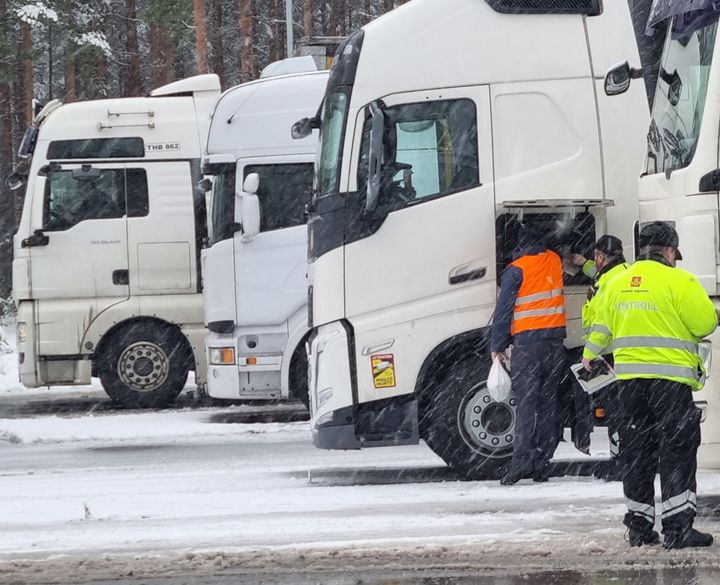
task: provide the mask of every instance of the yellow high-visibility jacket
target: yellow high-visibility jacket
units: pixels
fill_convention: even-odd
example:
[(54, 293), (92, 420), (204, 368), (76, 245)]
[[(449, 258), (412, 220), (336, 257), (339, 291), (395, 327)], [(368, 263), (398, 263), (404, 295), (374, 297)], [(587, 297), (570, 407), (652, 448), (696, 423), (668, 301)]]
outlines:
[(704, 367), (698, 352), (698, 342), (716, 329), (718, 322), (716, 310), (704, 289), (693, 275), (681, 269), (671, 267), (659, 260), (640, 260), (604, 284), (604, 290), (599, 300), (591, 332), (586, 342), (583, 357), (592, 360), (611, 344), (615, 363), (614, 369), (618, 379), (657, 378), (670, 380), (690, 385), (693, 389), (702, 389), (705, 379)]
[[(597, 281), (593, 283), (592, 288), (594, 292), (588, 299), (582, 308), (582, 325), (585, 332), (586, 336), (590, 335), (599, 303), (599, 297), (603, 291), (603, 287), (615, 276), (629, 268), (629, 263), (623, 262), (613, 267), (605, 273), (601, 274)], [(584, 273), (594, 279), (597, 273), (594, 261), (588, 260), (584, 264), (582, 269)]]

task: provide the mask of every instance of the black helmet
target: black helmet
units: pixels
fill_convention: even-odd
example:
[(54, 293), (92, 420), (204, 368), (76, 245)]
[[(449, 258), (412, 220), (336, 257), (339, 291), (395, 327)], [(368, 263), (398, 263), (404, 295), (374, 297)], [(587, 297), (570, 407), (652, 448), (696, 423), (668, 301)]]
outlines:
[(602, 235), (597, 241), (595, 245), (595, 249), (609, 257), (615, 257), (623, 255), (623, 245), (620, 239), (611, 235)]
[(677, 232), (673, 226), (669, 223), (660, 221), (655, 221), (642, 226), (639, 235), (638, 243), (640, 250), (649, 246), (669, 247), (674, 249), (678, 260), (682, 260), (682, 255), (678, 249), (679, 243), (679, 237)]

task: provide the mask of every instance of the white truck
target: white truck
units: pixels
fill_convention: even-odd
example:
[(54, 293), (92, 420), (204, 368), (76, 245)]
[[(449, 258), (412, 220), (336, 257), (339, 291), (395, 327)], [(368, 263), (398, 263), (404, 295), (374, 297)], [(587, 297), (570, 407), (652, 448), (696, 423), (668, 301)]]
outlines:
[[(205, 317), (208, 329), (207, 348), (209, 361), (207, 393), (215, 399), (298, 399), (307, 404), (307, 363), (304, 344), (309, 330), (307, 323), (307, 232), (305, 207), (312, 189), (318, 139), (317, 132), (299, 141), (291, 138), (291, 127), (298, 118), (314, 116), (320, 105), (327, 85), (328, 71), (320, 71), (260, 79), (228, 90), (219, 100), (212, 117), (203, 172), (214, 177), (211, 195), (210, 246), (203, 252)], [(294, 63), (307, 71), (316, 68), (311, 58), (301, 59), (278, 64), (288, 67)]]
[(157, 407), (172, 402), (183, 388), (190, 370), (195, 369), (198, 384), (202, 384), (206, 373), (200, 256), (207, 229), (205, 198), (194, 189), (201, 176), (201, 161), (213, 107), (220, 94), (219, 78), (213, 74), (178, 81), (152, 91), (148, 97), (111, 99), (70, 103), (51, 102), (39, 113), (23, 139), (20, 156), (32, 157), (20, 226), (14, 240), (13, 293), (18, 306), (17, 338), (21, 382), (28, 387), (89, 384), (91, 375), (99, 376), (108, 395), (126, 407)]
[[(636, 226), (636, 234), (643, 223), (658, 220), (672, 222), (678, 231), (683, 258), (679, 265), (695, 274), (715, 303), (720, 308), (720, 235), (719, 231), (720, 163), (720, 134), (718, 123), (720, 116), (720, 40), (717, 29), (720, 10), (713, 2), (691, 2), (687, 0), (662, 0), (653, 2), (650, 18), (651, 26), (670, 20), (662, 57), (647, 139), (645, 161), (639, 183), (639, 222)], [(700, 466), (720, 468), (720, 363), (715, 358), (704, 390), (695, 394), (696, 403), (705, 411), (701, 445), (698, 456)], [(639, 77), (643, 74), (625, 62), (609, 71), (606, 80), (606, 91), (611, 95), (620, 95), (629, 89), (632, 77)], [(720, 351), (720, 329), (711, 336), (713, 353)], [(632, 114), (624, 113), (628, 120)]]
[[(626, 56), (638, 54), (627, 3), (592, 0), (555, 0), (523, 2), (512, 0), (413, 0), (362, 28), (340, 49), (330, 75), (321, 120), (321, 148), (317, 169), (317, 190), (309, 207), (309, 282), (312, 328), (308, 351), (313, 440), (319, 448), (346, 449), (425, 442), (450, 465), (469, 477), (495, 476), (510, 456), (514, 440), (515, 400), (493, 401), (485, 383), (490, 364), (488, 340), (500, 276), (516, 242), (518, 220), (540, 226), (561, 251), (589, 254), (597, 237), (607, 231), (621, 237), (631, 253), (633, 220), (637, 217), (637, 178), (648, 113), (646, 93), (639, 84), (621, 98), (610, 99), (603, 91), (603, 72)], [(580, 275), (566, 275), (565, 289), (568, 312), (568, 349), (583, 345), (579, 311), (586, 299), (587, 281)], [(563, 392), (564, 423), (568, 426), (591, 413), (572, 412), (572, 400)], [(452, 43), (453, 57), (438, 48)]]

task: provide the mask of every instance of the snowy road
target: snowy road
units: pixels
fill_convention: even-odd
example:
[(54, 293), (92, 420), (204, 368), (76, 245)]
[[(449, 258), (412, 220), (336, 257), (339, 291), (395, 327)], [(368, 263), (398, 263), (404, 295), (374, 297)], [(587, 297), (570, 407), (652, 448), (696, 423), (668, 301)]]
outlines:
[[(624, 510), (620, 485), (583, 477), (556, 477), (542, 485), (525, 481), (508, 489), (495, 482), (460, 482), (425, 445), (350, 452), (321, 452), (310, 445), (308, 423), (248, 423), (245, 408), (133, 413), (111, 412), (88, 415), (0, 419), (0, 580), (4, 582), (41, 582), (76, 575), (81, 566), (83, 579), (113, 578), (131, 570), (133, 575), (204, 574), (235, 570), (251, 571), (328, 570), (351, 566), (514, 568), (580, 568), (687, 561), (706, 565), (720, 562), (716, 551), (668, 553), (657, 548), (631, 552), (624, 542), (620, 519)], [(720, 474), (700, 474), (701, 526), (720, 534)], [(559, 459), (579, 456), (569, 445), (560, 445)], [(603, 433), (593, 438), (596, 453), (606, 454)]]

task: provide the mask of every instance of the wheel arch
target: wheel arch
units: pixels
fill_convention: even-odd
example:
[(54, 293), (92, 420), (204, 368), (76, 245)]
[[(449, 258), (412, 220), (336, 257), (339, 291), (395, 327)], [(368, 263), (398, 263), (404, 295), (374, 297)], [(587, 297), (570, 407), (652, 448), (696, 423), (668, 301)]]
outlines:
[(192, 348), (192, 344), (179, 325), (175, 324), (154, 316), (136, 316), (121, 321), (115, 324), (111, 327), (102, 335), (95, 348), (92, 358), (92, 372), (95, 377), (98, 373), (99, 369), (99, 365), (105, 357), (105, 353), (110, 345), (111, 341), (116, 334), (124, 329), (140, 324), (145, 324), (160, 327), (174, 331), (178, 338), (182, 340), (189, 364), (190, 369), (195, 369), (196, 365), (196, 358)]
[(418, 374), (415, 387), (415, 393), (418, 399), (418, 414), (420, 426), (420, 433), (422, 437), (425, 424), (424, 420), (430, 406), (430, 397), (433, 391), (437, 386), (439, 381), (445, 377), (455, 363), (468, 355), (475, 354), (478, 359), (488, 359), (490, 351), (490, 327), (484, 327), (459, 334), (447, 339), (434, 348), (426, 358), (423, 363)]
[[(305, 358), (307, 366), (307, 354), (305, 350), (305, 345), (310, 337), (311, 329), (306, 329), (301, 337), (294, 342), (294, 347), (289, 344), (287, 348), (293, 347), (292, 353), (287, 352), (290, 356), (290, 360), (283, 360), (283, 367), (282, 378), (283, 390), (287, 387), (287, 398), (298, 398), (303, 400), (303, 397), (293, 392), (292, 375), (298, 360)], [(305, 391), (309, 392), (306, 384)], [(284, 369), (287, 362), (287, 371)], [(305, 395), (304, 400), (309, 399)], [(307, 370), (305, 374), (307, 381)]]

